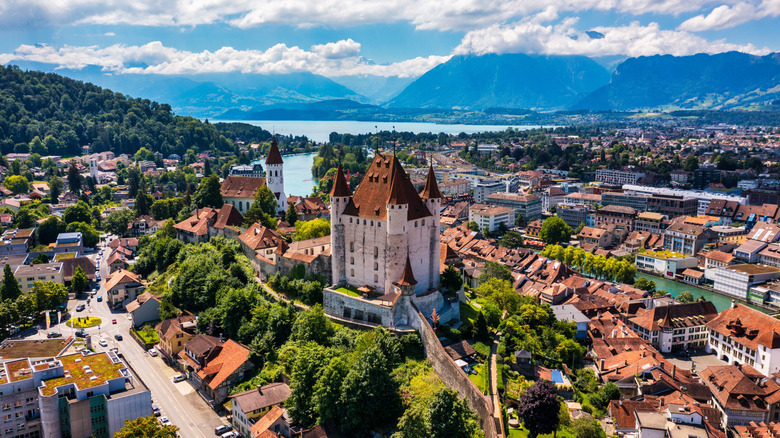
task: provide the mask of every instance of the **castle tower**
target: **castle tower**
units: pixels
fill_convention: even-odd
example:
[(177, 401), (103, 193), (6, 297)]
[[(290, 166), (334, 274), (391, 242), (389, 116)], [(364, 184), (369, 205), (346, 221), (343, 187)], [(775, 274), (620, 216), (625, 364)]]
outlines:
[(394, 284), (401, 290), (402, 295), (406, 296), (410, 296), (414, 295), (415, 285), (418, 283), (414, 277), (410, 261), (408, 254), (407, 256), (404, 269), (400, 281)]
[(332, 263), (332, 284), (340, 284), (346, 282), (345, 249), (345, 241), (344, 232), (343, 213), (351, 197), (351, 192), (343, 172), (341, 164), (340, 163), (337, 170), (336, 177), (330, 195), (331, 241)]
[(99, 184), (98, 173), (98, 164), (96, 159), (94, 158), (90, 158), (89, 163), (90, 176), (92, 177), (96, 184)]
[(275, 195), (280, 212), (285, 213), (288, 207), (287, 202), (287, 198), (284, 192), (283, 161), (275, 138), (273, 138), (270, 149), (265, 162), (266, 166), (266, 183), (271, 192)]
[[(433, 168), (430, 165), (425, 186), (420, 195), (421, 198), (433, 217), (429, 226), (431, 228), (430, 235), (431, 240), (429, 253), (430, 257), (429, 262), (431, 267), (440, 265), (440, 217), (442, 196), (440, 192)], [(438, 288), (440, 279), (438, 269), (432, 269), (429, 273), (428, 281), (432, 288)]]
[(392, 169), (390, 185), (390, 191), (386, 206), (387, 216), (387, 229), (386, 252), (385, 291), (392, 290), (392, 278), (402, 278), (404, 266), (400, 260), (409, 259), (409, 237), (407, 232), (409, 228), (409, 197), (404, 184), (407, 175), (394, 155), (391, 162)]

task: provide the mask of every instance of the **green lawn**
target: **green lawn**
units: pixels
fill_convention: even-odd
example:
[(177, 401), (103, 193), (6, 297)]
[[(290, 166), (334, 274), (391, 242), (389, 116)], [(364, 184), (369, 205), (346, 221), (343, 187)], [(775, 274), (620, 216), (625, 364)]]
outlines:
[(474, 325), (480, 311), (470, 303), (466, 303), (460, 302), (460, 311), (461, 321), (464, 325), (469, 323)]
[(357, 288), (350, 286), (344, 286), (336, 289), (337, 292), (350, 296), (356, 297), (360, 297), (363, 295), (359, 292), (358, 292)]
[(155, 344), (159, 342), (159, 336), (157, 332), (152, 327), (147, 325), (142, 328), (143, 329), (137, 330), (133, 330), (138, 336), (140, 338), (147, 344)]
[(481, 392), (485, 393), (488, 389), (488, 376), (484, 364), (480, 364), (472, 366), (473, 370), (477, 371), (477, 374), (469, 374), (468, 376), (471, 381), (476, 385)]
[(76, 317), (66, 322), (66, 326), (73, 328), (75, 325), (75, 328), (88, 328), (96, 326), (101, 324), (102, 320), (97, 317)]

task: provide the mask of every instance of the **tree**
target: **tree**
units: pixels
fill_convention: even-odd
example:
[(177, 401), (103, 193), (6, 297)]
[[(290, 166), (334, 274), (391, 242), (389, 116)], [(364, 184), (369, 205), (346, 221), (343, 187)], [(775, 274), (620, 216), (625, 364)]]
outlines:
[(521, 247), (524, 243), (524, 241), (521, 234), (515, 231), (507, 231), (504, 235), (500, 241), (499, 240), (499, 245), (509, 249), (513, 249)]
[(651, 293), (655, 291), (656, 286), (655, 282), (643, 277), (639, 277), (641, 278), (636, 279), (633, 286), (637, 288)]
[(544, 242), (548, 244), (556, 244), (568, 242), (571, 238), (572, 230), (563, 220), (556, 216), (553, 216), (548, 218), (544, 221), (540, 230), (539, 238)]
[(311, 343), (302, 343), (297, 353), (291, 368), (290, 396), (285, 402), (288, 410), (293, 419), (306, 427), (311, 427), (317, 422), (320, 407), (316, 405), (316, 398), (312, 396), (323, 369), (330, 359), (325, 347)]
[(463, 280), (461, 275), (458, 269), (451, 265), (448, 265), (444, 271), (441, 276), (441, 285), (445, 290), (451, 294), (455, 294), (460, 290), (463, 285)]
[(69, 191), (77, 195), (81, 193), (82, 178), (79, 172), (76, 163), (75, 159), (71, 160), (70, 165), (68, 169), (68, 175), (67, 175), (69, 187)]
[(67, 288), (63, 285), (49, 281), (47, 282), (37, 281), (33, 283), (33, 288), (31, 294), (36, 298), (37, 307), (39, 311), (49, 310), (53, 309), (67, 298), (68, 292)]
[(82, 234), (82, 238), (84, 247), (95, 247), (99, 242), (99, 234), (96, 229), (87, 223), (83, 222), (72, 222), (67, 225), (66, 230), (68, 232), (79, 232)]
[(6, 300), (16, 300), (22, 293), (17, 280), (14, 275), (11, 269), (10, 264), (6, 264), (4, 268), (4, 272), (2, 286), (0, 286), (0, 298), (5, 301)]
[(364, 435), (372, 429), (385, 427), (400, 414), (402, 407), (397, 385), (391, 374), (391, 367), (384, 355), (376, 346), (372, 346), (358, 356), (344, 380), (341, 390), (341, 402), (344, 407), (344, 413), (341, 425), (342, 430), (351, 436)]
[(492, 278), (497, 279), (509, 281), (513, 281), (514, 279), (512, 275), (511, 270), (505, 265), (500, 264), (496, 262), (489, 261), (484, 264), (483, 272), (478, 279), (480, 283)]
[(475, 323), (475, 332), (474, 337), (477, 341), (486, 343), (490, 341), (490, 333), (484, 313), (480, 312)]
[(119, 431), (115, 433), (114, 438), (174, 438), (178, 437), (178, 427), (171, 425), (163, 425), (152, 415), (147, 417), (139, 417), (133, 420), (126, 420), (123, 426)]
[(89, 206), (85, 201), (79, 200), (76, 204), (71, 206), (67, 208), (63, 214), (63, 219), (65, 223), (69, 224), (73, 222), (78, 222), (91, 223), (91, 211)]
[(294, 237), (296, 241), (312, 239), (313, 238), (322, 237), (330, 235), (330, 220), (319, 218), (309, 221), (298, 221), (295, 225), (296, 231)]
[(136, 217), (150, 214), (151, 206), (154, 200), (150, 195), (146, 193), (146, 190), (139, 190), (135, 199), (135, 203), (134, 208)]
[(470, 221), (467, 226), (472, 231), (479, 232), (479, 225), (474, 221)]
[(202, 179), (194, 195), (193, 200), (197, 208), (211, 207), (215, 208), (219, 208), (224, 204), (221, 193), (221, 187), (218, 175), (211, 175)]
[(32, 262), (33, 265), (40, 264), (45, 264), (49, 262), (49, 257), (44, 253), (39, 253), (36, 257)]
[(515, 219), (515, 226), (520, 227), (525, 227), (527, 224), (527, 222), (523, 215), (524, 214), (518, 213)]
[(693, 295), (690, 291), (682, 291), (676, 298), (677, 301), (681, 303), (691, 303), (695, 301), (695, 299)]
[(683, 165), (683, 169), (690, 172), (697, 170), (699, 167), (699, 162), (697, 157), (693, 156), (688, 156), (690, 157), (687, 157)]
[(82, 293), (86, 290), (89, 280), (81, 266), (77, 266), (74, 272), (71, 282), (71, 289), (74, 293), (78, 294)]
[(286, 222), (291, 225), (295, 225), (298, 221), (298, 215), (294, 205), (289, 203), (288, 208), (285, 217)]
[(52, 204), (58, 204), (59, 197), (62, 193), (63, 185), (63, 181), (59, 177), (53, 176), (49, 181), (49, 195)]
[[(261, 211), (270, 216), (275, 217), (278, 211), (278, 204), (275, 196), (267, 185), (264, 185), (255, 192), (253, 206), (257, 204)], [(292, 222), (291, 225), (295, 225)]]
[(469, 438), (475, 435), (479, 429), (476, 415), (469, 409), (464, 399), (459, 399), (457, 394), (454, 390), (447, 388), (443, 388), (435, 393), (428, 408), (427, 418), (431, 431), (431, 437), (438, 438)]
[(510, 281), (497, 278), (490, 278), (479, 285), (476, 291), (478, 295), (487, 297), (488, 300), (494, 302), (502, 311), (506, 311), (511, 314), (515, 312), (520, 301), (520, 297), (515, 291)]
[[(525, 426), (529, 431), (529, 437), (534, 438), (541, 434), (547, 434), (556, 432), (559, 424), (559, 419), (557, 414), (560, 408), (560, 402), (556, 394), (555, 389), (551, 382), (544, 380), (539, 380), (524, 393), (520, 400), (520, 405), (517, 411)], [(556, 415), (551, 415), (551, 413), (556, 413)]]
[(600, 425), (598, 421), (591, 418), (586, 418), (582, 417), (572, 421), (570, 428), (574, 433), (577, 438), (606, 438), (606, 434)]
[(582, 230), (585, 226), (585, 223), (583, 222), (582, 221), (574, 231), (573, 229), (573, 234), (576, 235), (578, 235)]
[(324, 311), (321, 305), (317, 304), (308, 310), (300, 312), (293, 323), (291, 338), (297, 341), (306, 342), (315, 342), (319, 344), (325, 344), (328, 338), (333, 334), (334, 330), (333, 326), (329, 319), (324, 315)]
[(29, 192), (30, 186), (28, 181), (26, 177), (18, 175), (12, 175), (5, 178), (3, 184), (7, 189), (11, 190), (14, 194), (27, 193)]
[(44, 221), (39, 225), (37, 233), (39, 242), (44, 245), (47, 245), (55, 242), (59, 234), (65, 231), (66, 226), (57, 216), (51, 216)]
[(341, 396), (341, 388), (345, 378), (349, 371), (349, 365), (343, 357), (338, 356), (331, 359), (329, 364), (324, 369), (314, 388), (313, 396), (318, 407), (319, 424), (334, 423), (338, 423), (341, 419), (343, 415), (343, 405), (340, 400)]
[(134, 218), (133, 212), (129, 209), (113, 210), (103, 221), (102, 225), (104, 230), (110, 233), (115, 234), (121, 237), (127, 233), (129, 224)]

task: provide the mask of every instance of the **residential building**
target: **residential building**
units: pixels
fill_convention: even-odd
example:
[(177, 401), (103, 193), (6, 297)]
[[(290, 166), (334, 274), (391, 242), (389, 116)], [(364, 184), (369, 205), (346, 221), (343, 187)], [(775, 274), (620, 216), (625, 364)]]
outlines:
[[(304, 221), (308, 221), (320, 218), (328, 219), (330, 216), (328, 207), (320, 196), (313, 197), (293, 196), (289, 196), (287, 200), (288, 205), (293, 205), (298, 217), (298, 220)], [(293, 226), (296, 224), (289, 224)]]
[(254, 196), (258, 189), (266, 185), (266, 178), (258, 177), (232, 176), (228, 176), (223, 182), (221, 188), (221, 192), (224, 202), (235, 206), (242, 215), (249, 209), (254, 202)]
[(551, 307), (554, 315), (557, 320), (567, 321), (576, 324), (576, 332), (575, 337), (579, 339), (586, 339), (588, 336), (588, 327), (591, 320), (573, 305), (569, 304), (564, 304), (562, 305), (554, 305)]
[(717, 225), (710, 228), (718, 237), (718, 245), (742, 245), (747, 239), (747, 232), (744, 226), (740, 227), (736, 227)]
[[(641, 186), (633, 184), (625, 184), (623, 187), (624, 192), (628, 192), (638, 194), (659, 195), (666, 196), (676, 196), (684, 198), (696, 198), (698, 201), (697, 214), (701, 215), (708, 214), (708, 209), (710, 202), (720, 200), (731, 202), (735, 202), (738, 204), (746, 204), (747, 198), (739, 196), (713, 192), (707, 192), (700, 190), (685, 190), (654, 187)], [(716, 216), (721, 216), (717, 214), (710, 214)]]
[(166, 360), (168, 364), (174, 364), (178, 363), (179, 353), (183, 350), (186, 343), (195, 336), (197, 325), (197, 321), (195, 316), (190, 314), (181, 314), (175, 318), (170, 319), (160, 322), (155, 328), (159, 337), (158, 350)]
[(32, 290), (34, 281), (43, 281), (41, 282), (51, 281), (60, 284), (64, 284), (63, 275), (63, 262), (53, 262), (47, 263), (31, 265), (21, 265), (16, 268), (14, 275), (18, 282), (23, 293), (28, 293)]
[(131, 234), (136, 237), (142, 235), (153, 234), (158, 230), (165, 224), (166, 220), (154, 220), (152, 216), (148, 215), (142, 215), (137, 218), (131, 222)]
[(222, 404), (229, 394), (232, 387), (243, 380), (254, 367), (249, 358), (250, 351), (247, 347), (232, 340), (228, 340), (223, 344), (214, 350), (207, 360), (205, 367), (190, 376), (192, 382), (195, 387), (212, 407)]
[(754, 422), (765, 422), (771, 419), (778, 420), (777, 415), (780, 410), (780, 385), (768, 378), (749, 364), (740, 365), (711, 366), (699, 372), (701, 379), (712, 394), (712, 405), (719, 411), (721, 418), (720, 426), (724, 429), (737, 426), (748, 425)]
[(672, 217), (696, 215), (698, 210), (698, 199), (693, 197), (687, 197), (671, 195), (666, 195), (654, 194), (648, 199), (647, 208), (648, 211), (659, 213), (668, 217)]
[(717, 250), (713, 250), (704, 255), (705, 263), (705, 277), (709, 282), (714, 282), (716, 274), (715, 273), (718, 268), (735, 264), (737, 263), (733, 255)]
[(230, 166), (229, 175), (233, 176), (252, 177), (264, 177), (264, 170), (262, 164), (258, 163), (253, 164), (245, 165), (240, 165), (236, 164)]
[(513, 209), (505, 207), (500, 207), (481, 204), (473, 204), (469, 210), (469, 220), (477, 223), (480, 230), (487, 229), (491, 232), (498, 231), (502, 225), (508, 229), (514, 225), (515, 213)]
[(118, 307), (136, 299), (139, 293), (142, 293), (145, 286), (142, 282), (141, 276), (126, 270), (120, 270), (113, 273), (106, 278), (105, 287), (108, 305), (112, 307)]
[(4, 231), (0, 240), (0, 255), (5, 256), (26, 254), (29, 248), (34, 245), (34, 235), (35, 229), (9, 229)]
[(254, 262), (258, 256), (271, 261), (275, 260), (275, 251), (284, 241), (283, 237), (276, 231), (264, 226), (258, 222), (247, 228), (245, 232), (239, 235), (238, 239), (242, 246), (246, 255), (250, 257), (250, 261)]
[[(556, 210), (556, 215), (569, 225), (573, 229), (578, 228), (580, 224), (584, 224), (588, 226), (595, 226), (595, 216), (592, 215), (594, 211), (591, 206), (584, 204), (578, 204), (576, 205), (559, 205)], [(588, 218), (590, 215), (593, 220), (593, 224), (588, 224)]]
[(732, 304), (731, 308), (724, 310), (715, 318), (707, 324), (709, 331), (709, 341), (707, 352), (715, 354), (719, 359), (732, 364), (746, 364), (753, 367), (766, 376), (770, 376), (780, 371), (780, 321), (769, 315), (740, 304)]
[(608, 169), (597, 169), (595, 177), (596, 181), (617, 185), (630, 184), (635, 184), (642, 178), (646, 175), (642, 172)]
[(529, 221), (541, 218), (542, 208), (542, 202), (536, 195), (528, 195), (508, 193), (492, 193), (485, 199), (485, 204), (493, 206), (507, 207), (515, 211), (514, 217), (521, 215), (525, 220)]
[(452, 180), (441, 182), (439, 186), (441, 193), (445, 196), (459, 196), (468, 195), (471, 191), (471, 184), (468, 180), (464, 179), (452, 179)]
[(53, 250), (54, 253), (68, 253), (70, 252), (79, 254), (83, 254), (84, 249), (83, 242), (82, 233), (78, 232), (72, 232), (70, 233), (60, 233), (55, 242)]
[(690, 256), (677, 252), (665, 250), (660, 251), (644, 250), (646, 251), (637, 253), (635, 262), (638, 269), (643, 270), (651, 271), (668, 278), (675, 278), (677, 273), (689, 268), (695, 268), (698, 264), (698, 260), (695, 256)]
[(681, 253), (688, 255), (695, 255), (708, 243), (717, 242), (717, 236), (711, 230), (695, 225), (690, 225), (680, 221), (676, 221), (671, 224), (663, 231), (664, 237), (664, 249)]
[(734, 249), (733, 254), (736, 259), (744, 263), (757, 263), (760, 257), (761, 251), (768, 246), (768, 244), (757, 240), (747, 240), (745, 243)]
[(713, 166), (703, 166), (693, 171), (692, 182), (692, 188), (696, 190), (703, 190), (711, 184), (720, 182), (721, 171)]
[(692, 172), (681, 169), (676, 169), (670, 172), (670, 178), (672, 182), (678, 184), (682, 185), (686, 185), (690, 183), (692, 178), (693, 174)]
[(261, 418), (274, 408), (282, 406), (290, 395), (290, 389), (286, 383), (277, 382), (237, 394), (230, 396), (232, 403), (232, 424), (234, 429), (244, 437), (255, 437), (251, 433), (252, 428), (258, 421)]
[(560, 187), (556, 186), (552, 186), (542, 190), (539, 194), (539, 196), (542, 202), (542, 210), (546, 212), (550, 210), (551, 207), (558, 207), (562, 202), (567, 193)]
[(611, 246), (612, 242), (612, 236), (607, 230), (600, 228), (595, 228), (585, 226), (576, 237), (580, 240), (581, 246), (586, 247), (589, 245), (595, 246), (597, 248), (606, 248)]
[(760, 251), (758, 255), (759, 256), (758, 263), (769, 266), (780, 268), (780, 244), (770, 244)]
[(751, 421), (748, 425), (740, 425), (734, 426), (734, 438), (767, 438), (775, 436), (780, 436), (780, 423), (772, 421), (767, 423), (755, 421)]
[(501, 181), (482, 181), (473, 186), (473, 197), (475, 202), (480, 203), (485, 202), (488, 196), (494, 193), (500, 193), (506, 191), (506, 184)]
[(634, 223), (637, 214), (637, 210), (631, 207), (611, 205), (606, 205), (595, 212), (595, 221), (597, 227), (601, 227), (607, 224), (614, 224), (619, 227), (623, 228), (629, 232), (633, 231)]
[(599, 194), (577, 192), (566, 195), (563, 199), (563, 204), (568, 205), (582, 204), (586, 204), (590, 205), (594, 207), (601, 205), (602, 201), (602, 196)]
[(737, 264), (739, 265), (726, 266), (715, 269), (714, 290), (720, 293), (744, 300), (749, 300), (749, 292), (751, 288), (774, 279), (780, 277), (780, 268), (753, 264)]
[(221, 339), (213, 336), (202, 334), (198, 334), (193, 337), (184, 343), (183, 350), (178, 353), (178, 360), (181, 369), (189, 373), (196, 373), (206, 367), (208, 359), (212, 357), (212, 353), (216, 354), (224, 343)]
[(274, 406), (250, 428), (251, 434), (255, 437), (279, 437), (286, 438), (290, 436), (290, 426), (291, 420), (287, 414), (286, 410), (278, 406)]
[(134, 327), (139, 327), (150, 322), (155, 322), (160, 320), (160, 299), (147, 290), (134, 300), (126, 305), (126, 309), (131, 318), (132, 323)]
[(217, 210), (210, 208), (194, 209), (192, 216), (174, 225), (178, 239), (186, 243), (203, 243), (208, 241), (209, 237), (209, 224), (216, 222)]
[(644, 211), (638, 214), (634, 222), (634, 229), (638, 231), (646, 231), (654, 234), (658, 234), (662, 232), (662, 223), (665, 216), (663, 214), (652, 212)]
[(643, 338), (647, 340), (662, 353), (684, 350), (703, 349), (707, 342), (709, 331), (706, 324), (719, 315), (712, 302), (707, 301), (654, 307), (649, 309), (641, 309), (637, 310), (636, 316), (630, 319), (632, 329)]
[[(38, 411), (27, 406), (23, 409), (31, 412), (33, 418), (39, 415), (42, 430), (39, 437), (108, 438), (119, 432), (125, 421), (152, 415), (151, 392), (137, 376), (112, 352), (102, 352), (90, 354), (71, 354), (36, 363), (25, 369), (27, 375), (26, 379), (33, 380), (38, 387)], [(37, 436), (17, 433), (13, 436)], [(17, 404), (23, 404), (21, 398)]]

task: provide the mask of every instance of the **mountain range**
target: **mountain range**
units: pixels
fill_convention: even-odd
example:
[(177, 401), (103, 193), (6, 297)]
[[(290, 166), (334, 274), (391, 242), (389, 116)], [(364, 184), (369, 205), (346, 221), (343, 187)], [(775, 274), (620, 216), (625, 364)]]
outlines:
[[(780, 53), (759, 56), (734, 52), (713, 55), (703, 54), (680, 57), (670, 55), (630, 58), (618, 63), (613, 59), (596, 61), (585, 56), (548, 56), (519, 54), (455, 56), (417, 78), (358, 76), (326, 77), (310, 73), (268, 75), (231, 73), (182, 76), (108, 74), (97, 68), (78, 70), (56, 70), (60, 74), (99, 85), (127, 95), (169, 103), (177, 113), (198, 117), (228, 120), (296, 119), (315, 120), (401, 118), (416, 111), (482, 111), (496, 108), (545, 112), (563, 110), (624, 111), (695, 109), (779, 109), (776, 103), (780, 98)], [(51, 66), (29, 63), (20, 67), (37, 70), (51, 70)], [(604, 65), (615, 66), (612, 74)]]

